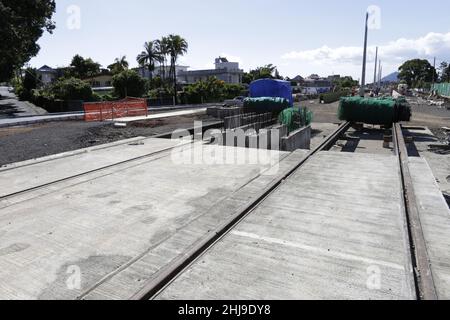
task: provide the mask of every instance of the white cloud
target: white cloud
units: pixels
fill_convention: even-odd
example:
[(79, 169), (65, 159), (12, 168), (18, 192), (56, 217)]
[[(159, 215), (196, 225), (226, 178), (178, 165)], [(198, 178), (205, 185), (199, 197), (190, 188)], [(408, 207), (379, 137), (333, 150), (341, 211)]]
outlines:
[[(450, 32), (445, 34), (441, 33), (430, 33), (423, 37), (415, 39), (406, 39), (402, 38), (383, 45), (379, 46), (379, 54), (381, 59), (385, 62), (392, 64), (397, 64), (412, 58), (432, 58), (436, 55), (440, 59), (446, 59), (450, 58)], [(362, 47), (356, 47), (346, 46), (335, 48), (331, 48), (327, 46), (311, 50), (301, 51), (293, 51), (282, 56), (282, 59), (289, 60), (299, 60), (311, 62), (319, 65), (340, 63), (357, 65), (361, 65), (363, 49)], [(373, 62), (375, 54), (375, 46), (368, 47), (368, 62)]]

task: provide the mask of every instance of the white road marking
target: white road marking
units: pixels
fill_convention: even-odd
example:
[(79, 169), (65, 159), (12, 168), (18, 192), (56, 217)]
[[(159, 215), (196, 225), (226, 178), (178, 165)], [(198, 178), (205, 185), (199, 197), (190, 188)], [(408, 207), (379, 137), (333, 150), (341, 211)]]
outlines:
[(327, 250), (298, 243), (295, 243), (279, 239), (261, 236), (254, 234), (243, 232), (236, 231), (232, 231), (231, 234), (241, 237), (248, 238), (255, 240), (263, 241), (267, 243), (280, 245), (294, 248), (312, 252), (319, 254), (338, 258), (348, 260), (358, 261), (370, 265), (377, 265), (399, 270), (404, 271), (405, 267), (397, 264), (379, 260), (375, 260), (353, 255), (339, 252), (332, 252)]

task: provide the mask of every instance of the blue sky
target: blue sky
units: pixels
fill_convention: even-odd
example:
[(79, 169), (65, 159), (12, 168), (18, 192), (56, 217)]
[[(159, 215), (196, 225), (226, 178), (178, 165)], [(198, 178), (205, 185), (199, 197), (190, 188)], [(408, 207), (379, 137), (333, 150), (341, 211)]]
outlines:
[[(371, 20), (380, 28), (370, 30), (369, 41), (368, 81), (373, 77), (374, 46), (379, 46), (385, 74), (395, 71), (403, 60), (417, 57), (450, 61), (450, 26), (448, 18), (450, 2), (445, 0), (429, 0), (422, 5), (415, 1), (399, 0), (368, 1), (364, 0), (331, 0), (311, 1), (289, 0), (181, 0), (163, 1), (141, 0), (115, 1), (107, 0), (57, 0), (57, 11), (54, 17), (57, 27), (52, 35), (46, 34), (38, 41), (41, 46), (40, 54), (29, 62), (36, 67), (46, 64), (54, 67), (67, 65), (75, 54), (90, 57), (106, 66), (119, 56), (126, 55), (132, 66), (136, 65), (136, 57), (145, 42), (172, 33), (180, 34), (189, 42), (189, 52), (179, 63), (195, 69), (212, 68), (215, 56), (224, 55), (239, 62), (244, 70), (270, 63), (277, 65), (282, 75), (292, 77), (298, 74), (306, 76), (314, 72), (324, 76), (331, 74), (351, 75), (356, 79), (360, 78), (361, 68), (364, 15), (370, 5), (379, 6), (381, 15)], [(76, 15), (67, 12), (74, 4), (80, 11), (80, 28), (73, 28)]]

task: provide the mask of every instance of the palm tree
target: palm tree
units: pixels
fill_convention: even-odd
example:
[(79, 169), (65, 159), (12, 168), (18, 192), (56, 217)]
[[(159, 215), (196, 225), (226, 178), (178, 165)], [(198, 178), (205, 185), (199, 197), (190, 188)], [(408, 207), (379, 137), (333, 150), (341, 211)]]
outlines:
[(108, 66), (108, 70), (109, 68), (113, 74), (116, 74), (128, 69), (129, 65), (128, 61), (126, 60), (126, 56), (122, 56), (118, 58), (116, 58), (114, 63)]
[(167, 41), (168, 46), (167, 47), (170, 58), (170, 73), (173, 80), (175, 103), (177, 99), (177, 90), (176, 67), (176, 63), (179, 56), (183, 56), (187, 52), (188, 48), (188, 44), (186, 40), (180, 36), (172, 34), (168, 36)]
[(156, 46), (155, 41), (150, 41), (152, 42), (146, 42), (144, 45), (145, 50), (138, 55), (137, 57), (137, 61), (141, 67), (147, 67), (149, 71), (149, 79), (152, 80), (152, 74), (155, 69), (155, 63), (156, 61), (160, 61), (160, 54), (157, 49), (157, 44)]
[(115, 61), (115, 63), (119, 66), (124, 70), (128, 69), (129, 65), (128, 61), (126, 60), (126, 56), (121, 56), (120, 58), (116, 58)]
[(165, 80), (166, 78), (166, 68), (167, 64), (168, 48), (168, 39), (167, 37), (163, 37), (160, 39), (155, 41), (155, 44), (158, 52), (160, 56), (159, 62), (161, 66), (162, 70), (161, 75), (162, 75), (162, 79)]

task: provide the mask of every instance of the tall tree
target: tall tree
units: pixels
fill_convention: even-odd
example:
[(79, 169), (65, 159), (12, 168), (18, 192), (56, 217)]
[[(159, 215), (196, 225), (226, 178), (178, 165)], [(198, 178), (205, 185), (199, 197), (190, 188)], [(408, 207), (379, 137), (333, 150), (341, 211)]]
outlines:
[(147, 68), (149, 72), (149, 78), (151, 81), (153, 77), (153, 73), (155, 69), (155, 62), (160, 61), (161, 57), (156, 44), (155, 41), (149, 41), (151, 42), (147, 42), (143, 45), (145, 50), (141, 52), (142, 53), (137, 56), (137, 61), (141, 67), (147, 67)]
[(442, 62), (440, 65), (440, 80), (443, 82), (450, 82), (450, 64), (446, 62)]
[(124, 98), (128, 96), (133, 97), (141, 97), (145, 93), (146, 85), (146, 80), (139, 76), (138, 73), (132, 70), (126, 70), (118, 74), (113, 77), (113, 81), (114, 93), (121, 98)]
[(70, 65), (70, 72), (72, 76), (81, 79), (92, 77), (100, 73), (101, 64), (95, 62), (90, 58), (86, 59), (79, 55), (75, 55), (72, 60), (71, 64)]
[(161, 74), (163, 81), (167, 80), (166, 79), (167, 55), (168, 57), (168, 39), (167, 37), (163, 37), (160, 39), (155, 41), (155, 44), (160, 57), (158, 62), (160, 63), (162, 71)]
[(188, 48), (188, 44), (186, 40), (180, 36), (172, 34), (168, 36), (167, 42), (168, 46), (168, 51), (170, 58), (170, 72), (173, 82), (174, 93), (175, 103), (177, 100), (177, 89), (176, 68), (176, 64), (179, 56), (183, 56), (187, 52)]
[(243, 83), (249, 84), (253, 81), (261, 79), (282, 79), (277, 69), (277, 67), (272, 64), (267, 64), (269, 65), (262, 66), (250, 71), (249, 73), (244, 73), (243, 79)]
[(411, 87), (421, 86), (423, 84), (428, 82), (429, 83), (433, 81), (433, 77), (437, 80), (437, 74), (436, 69), (432, 66), (428, 60), (415, 59), (406, 61), (403, 65), (399, 67), (399, 79), (405, 81)]
[(128, 69), (129, 65), (128, 61), (126, 60), (126, 56), (122, 56), (118, 58), (116, 58), (114, 63), (108, 66), (108, 68), (113, 74), (117, 74), (124, 71)]
[(20, 68), (34, 56), (39, 52), (40, 48), (37, 42), (45, 31), (52, 33), (55, 27), (54, 23), (51, 19), (55, 9), (55, 0), (0, 0), (0, 81), (8, 81), (12, 76), (15, 70)]

